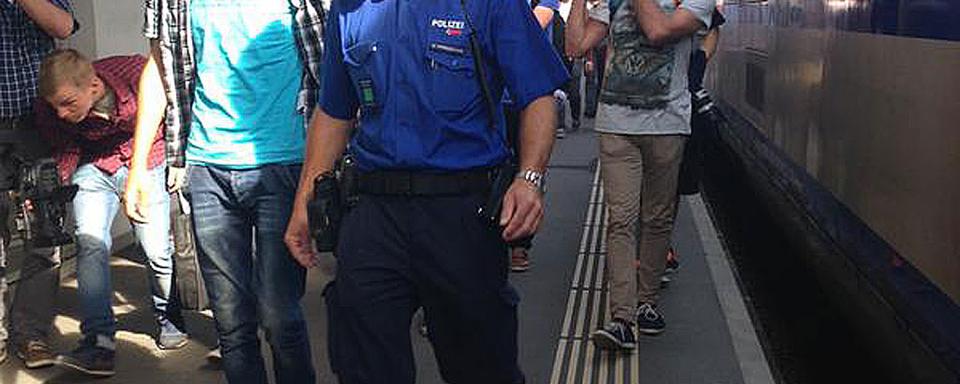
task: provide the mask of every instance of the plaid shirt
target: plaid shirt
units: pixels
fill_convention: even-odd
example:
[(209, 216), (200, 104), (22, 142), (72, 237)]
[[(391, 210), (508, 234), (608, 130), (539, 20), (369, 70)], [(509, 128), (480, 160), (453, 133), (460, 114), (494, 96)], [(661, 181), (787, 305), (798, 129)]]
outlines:
[[(5, 0), (0, 0), (0, 118), (16, 118), (30, 113), (37, 90), (37, 76), (41, 59), (54, 48), (54, 40), (35, 24), (21, 8)], [(54, 4), (69, 11), (69, 4), (67, 0), (48, 0)]]
[[(173, 166), (185, 166), (185, 150), (191, 122), (196, 70), (193, 54), (193, 42), (189, 20), (189, 0), (145, 0), (145, 11), (144, 34), (147, 38), (159, 40), (162, 75), (169, 103), (167, 111), (165, 132), (167, 163)], [(318, 98), (322, 47), (322, 35), (325, 13), (320, 0), (287, 0), (295, 11), (294, 27), (296, 40), (303, 68), (301, 85), (297, 106), (298, 112), (305, 114), (307, 123)]]
[[(92, 163), (99, 169), (111, 175), (124, 166), (129, 167), (133, 149), (132, 145), (137, 113), (137, 93), (140, 76), (147, 58), (137, 55), (131, 56), (115, 56), (95, 61), (93, 65), (98, 77), (102, 79), (107, 87), (115, 92), (116, 108), (110, 119), (91, 116), (76, 124), (65, 122), (58, 117), (55, 111), (47, 102), (37, 99), (35, 109), (36, 126), (43, 138), (49, 142), (58, 165), (61, 180), (67, 181), (79, 165)], [(151, 148), (149, 156), (148, 167), (153, 168), (164, 163), (164, 145), (162, 137), (158, 136)]]

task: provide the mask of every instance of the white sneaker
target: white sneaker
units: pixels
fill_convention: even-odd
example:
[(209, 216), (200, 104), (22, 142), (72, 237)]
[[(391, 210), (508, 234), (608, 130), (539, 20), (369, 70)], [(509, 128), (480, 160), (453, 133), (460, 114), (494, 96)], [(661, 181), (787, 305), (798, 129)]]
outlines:
[(219, 345), (218, 345), (213, 349), (212, 349), (206, 354), (206, 358), (208, 362), (215, 364), (220, 362), (222, 359), (222, 354), (221, 349)]

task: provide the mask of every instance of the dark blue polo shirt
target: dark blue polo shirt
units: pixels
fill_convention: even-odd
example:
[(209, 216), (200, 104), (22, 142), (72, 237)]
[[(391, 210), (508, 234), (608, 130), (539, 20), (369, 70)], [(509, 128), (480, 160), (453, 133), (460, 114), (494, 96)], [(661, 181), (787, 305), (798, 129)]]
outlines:
[(470, 29), (459, 0), (334, 0), (327, 25), (320, 107), (332, 117), (347, 120), (359, 116), (360, 124), (350, 146), (361, 169), (452, 171), (494, 166), (509, 158), (500, 99), (506, 87), (521, 108), (539, 97), (550, 94), (567, 80), (568, 74), (547, 38), (536, 22), (526, 0), (466, 0), (468, 13), (482, 50), (496, 118), (492, 129), (477, 79), (468, 37)]

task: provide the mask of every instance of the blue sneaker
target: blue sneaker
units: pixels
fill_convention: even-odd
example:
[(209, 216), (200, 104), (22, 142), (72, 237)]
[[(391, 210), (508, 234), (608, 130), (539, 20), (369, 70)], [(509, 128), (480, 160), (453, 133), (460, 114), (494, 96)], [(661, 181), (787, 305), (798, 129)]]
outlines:
[(183, 332), (172, 322), (168, 320), (160, 320), (160, 332), (156, 342), (157, 347), (162, 350), (174, 350), (182, 348), (188, 343), (188, 338), (187, 334)]
[(655, 306), (649, 303), (640, 303), (637, 310), (637, 328), (639, 332), (648, 335), (657, 335), (663, 332), (665, 328), (665, 322), (663, 317), (657, 310)]
[(630, 325), (623, 321), (619, 320), (614, 320), (606, 325), (605, 327), (597, 330), (592, 334), (592, 340), (597, 348), (605, 350), (631, 350), (636, 348), (636, 339)]
[(114, 367), (115, 351), (109, 349), (87, 344), (83, 344), (69, 353), (57, 357), (56, 364), (79, 371), (88, 375), (102, 377), (107, 377), (115, 374)]

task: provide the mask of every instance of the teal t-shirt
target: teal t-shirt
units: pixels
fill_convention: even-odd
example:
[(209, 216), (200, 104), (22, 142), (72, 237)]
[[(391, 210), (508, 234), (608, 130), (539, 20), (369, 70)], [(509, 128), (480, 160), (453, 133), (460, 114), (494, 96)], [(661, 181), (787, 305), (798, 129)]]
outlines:
[(304, 117), (297, 110), (296, 105), (301, 76), (301, 67), (293, 31), (293, 13), (287, 1), (237, 0), (194, 0), (189, 3), (197, 73), (192, 123), (186, 150), (188, 164), (211, 165), (237, 169), (252, 168), (268, 164), (290, 164), (303, 162), (305, 140)]

